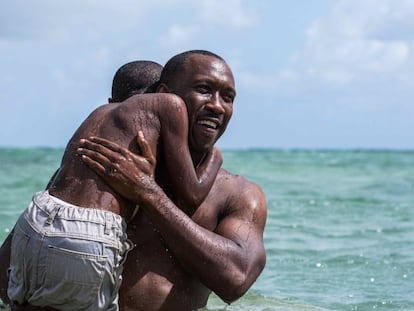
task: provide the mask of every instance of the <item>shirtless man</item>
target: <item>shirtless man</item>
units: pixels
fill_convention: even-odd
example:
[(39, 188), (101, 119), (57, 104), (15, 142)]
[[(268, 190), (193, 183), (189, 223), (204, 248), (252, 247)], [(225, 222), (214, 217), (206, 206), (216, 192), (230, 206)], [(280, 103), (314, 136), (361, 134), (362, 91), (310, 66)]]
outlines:
[[(177, 95), (164, 93), (136, 95), (121, 103), (113, 103), (101, 106), (91, 113), (78, 129), (67, 145), (59, 171), (53, 180), (48, 190), (35, 194), (32, 202), (22, 215), (15, 226), (11, 248), (11, 267), (8, 291), (8, 295), (11, 301), (17, 304), (28, 303), (35, 306), (47, 306), (62, 310), (118, 310), (118, 291), (121, 281), (123, 257), (130, 247), (126, 235), (126, 225), (124, 220), (130, 220), (133, 209), (130, 203), (121, 197), (91, 170), (87, 169), (76, 152), (80, 139), (86, 136), (95, 135), (116, 141), (127, 149), (137, 153), (139, 149), (146, 154), (155, 156), (146, 160), (155, 165), (156, 155), (170, 158), (171, 162), (163, 167), (163, 174), (177, 180), (171, 183), (177, 202), (181, 206), (196, 208), (204, 199), (209, 191), (222, 162), (218, 149), (212, 149), (195, 170), (188, 148), (188, 127), (186, 105)], [(136, 141), (136, 133), (140, 133)]]
[[(129, 253), (124, 268), (124, 279), (120, 291), (120, 306), (123, 311), (181, 310), (192, 310), (205, 306), (212, 290), (227, 303), (235, 301), (248, 290), (264, 268), (266, 258), (263, 242), (263, 234), (266, 218), (266, 203), (264, 194), (258, 186), (242, 177), (220, 169), (211, 190), (202, 204), (197, 209), (190, 206), (180, 207), (173, 203), (169, 182), (159, 174), (159, 168), (171, 161), (168, 157), (157, 163), (156, 173), (158, 184), (153, 176), (154, 166), (149, 148), (144, 148), (143, 156), (135, 155), (117, 144), (106, 140), (85, 140), (80, 151), (86, 163), (99, 174), (120, 194), (141, 207), (137, 215), (128, 226), (128, 235), (138, 246)], [(232, 115), (235, 90), (233, 75), (225, 61), (216, 55), (203, 51), (190, 51), (174, 57), (165, 65), (160, 81), (158, 91), (175, 93), (183, 98), (187, 106), (189, 126), (189, 146), (194, 165), (198, 165), (213, 148), (215, 143), (224, 131)], [(127, 156), (132, 161), (124, 161)]]

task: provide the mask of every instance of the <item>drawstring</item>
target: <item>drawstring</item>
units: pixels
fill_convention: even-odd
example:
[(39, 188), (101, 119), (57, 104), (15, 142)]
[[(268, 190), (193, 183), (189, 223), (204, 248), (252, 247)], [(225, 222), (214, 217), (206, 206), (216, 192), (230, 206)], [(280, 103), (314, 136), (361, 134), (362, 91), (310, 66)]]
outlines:
[(60, 206), (56, 206), (58, 207), (55, 207), (49, 215), (46, 221), (46, 225), (51, 225), (56, 217), (56, 216), (58, 213), (60, 209)]

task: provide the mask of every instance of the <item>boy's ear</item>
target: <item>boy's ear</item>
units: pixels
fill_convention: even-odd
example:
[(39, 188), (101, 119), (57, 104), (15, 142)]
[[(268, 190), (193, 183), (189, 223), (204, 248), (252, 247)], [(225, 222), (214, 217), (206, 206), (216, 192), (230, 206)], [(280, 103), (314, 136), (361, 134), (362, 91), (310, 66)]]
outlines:
[(164, 83), (160, 83), (157, 87), (156, 92), (159, 93), (170, 93), (170, 91), (168, 87)]

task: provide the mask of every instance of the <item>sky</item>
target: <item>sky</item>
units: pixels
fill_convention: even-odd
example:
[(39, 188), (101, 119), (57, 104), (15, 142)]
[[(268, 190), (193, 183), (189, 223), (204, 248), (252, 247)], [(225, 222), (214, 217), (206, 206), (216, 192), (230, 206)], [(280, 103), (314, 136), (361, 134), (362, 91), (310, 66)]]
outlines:
[(67, 1), (45, 0), (1, 0), (0, 8), (0, 147), (64, 147), (81, 122), (97, 107), (106, 103), (110, 94), (113, 75), (121, 65), (134, 60), (152, 60), (162, 64), (175, 54), (192, 49), (205, 49), (221, 55), (232, 68), (235, 77), (237, 93), (232, 120), (218, 144), (223, 149), (278, 148), (329, 148), (414, 149), (414, 1), (408, 0), (223, 0), (75, 0)]

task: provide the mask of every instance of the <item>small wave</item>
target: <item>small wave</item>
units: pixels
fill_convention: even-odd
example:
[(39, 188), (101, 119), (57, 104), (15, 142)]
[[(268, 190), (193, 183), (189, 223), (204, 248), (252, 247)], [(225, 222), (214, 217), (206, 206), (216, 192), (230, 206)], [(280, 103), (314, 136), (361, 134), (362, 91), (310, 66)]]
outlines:
[(253, 293), (248, 293), (237, 301), (230, 305), (228, 305), (221, 301), (217, 296), (213, 294), (210, 298), (206, 307), (198, 311), (330, 311), (330, 310), (315, 306), (304, 303), (297, 302), (266, 296), (261, 295)]

